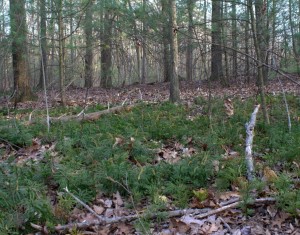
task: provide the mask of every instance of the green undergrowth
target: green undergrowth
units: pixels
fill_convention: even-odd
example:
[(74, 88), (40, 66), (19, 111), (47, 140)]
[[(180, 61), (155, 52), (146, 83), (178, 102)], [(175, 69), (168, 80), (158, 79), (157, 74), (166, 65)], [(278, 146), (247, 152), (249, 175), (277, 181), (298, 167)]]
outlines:
[[(233, 185), (243, 188), (237, 180), (246, 176), (246, 167), (244, 162), (245, 124), (249, 119), (256, 101), (251, 99), (244, 101), (238, 99), (234, 100), (235, 114), (231, 117), (226, 117), (222, 100), (213, 99), (211, 120), (206, 114), (208, 105), (204, 99), (199, 99), (196, 105), (204, 107), (204, 111), (195, 116), (192, 107), (167, 103), (153, 105), (139, 104), (132, 111), (107, 115), (94, 122), (69, 122), (52, 124), (48, 134), (46, 125), (39, 123), (27, 126), (17, 119), (5, 120), (6, 112), (1, 109), (0, 126), (0, 143), (5, 147), (0, 148), (1, 159), (0, 168), (0, 234), (19, 234), (31, 231), (30, 223), (45, 225), (50, 229), (55, 225), (66, 223), (71, 210), (78, 205), (69, 195), (63, 193), (65, 186), (84, 202), (91, 204), (100, 191), (108, 197), (118, 190), (124, 198), (132, 197), (133, 201), (128, 200), (128, 208), (143, 202), (149, 206), (150, 210), (163, 211), (165, 206), (160, 199), (162, 195), (168, 197), (176, 207), (182, 208), (187, 207), (193, 196), (193, 191), (202, 188), (214, 188), (219, 191), (232, 189)], [(253, 151), (260, 155), (259, 164), (256, 169), (258, 178), (263, 177), (262, 173), (264, 166), (268, 166), (276, 171), (278, 178), (273, 182), (279, 207), (291, 213), (296, 213), (294, 205), (300, 204), (300, 193), (292, 181), (300, 178), (300, 122), (300, 97), (287, 96), (292, 120), (292, 131), (288, 132), (287, 117), (282, 97), (268, 96), (267, 101), (271, 122), (270, 126), (264, 124), (261, 112), (257, 115)], [(37, 162), (30, 160), (23, 164), (15, 164), (17, 157), (13, 154), (6, 156), (8, 147), (17, 151), (31, 147), (33, 138), (41, 139), (41, 145), (55, 144), (55, 149), (45, 153), (43, 159)], [(175, 164), (157, 160), (159, 150), (172, 143), (179, 143), (185, 148), (194, 148), (196, 153), (189, 157), (182, 157)], [(79, 113), (81, 108), (51, 109), (51, 116), (59, 116), (65, 113), (69, 115)], [(240, 157), (229, 159), (225, 157), (226, 149), (240, 153)], [(50, 200), (53, 192), (57, 192), (56, 201), (60, 213), (54, 210)], [(88, 113), (104, 109), (101, 105), (89, 108)], [(256, 190), (263, 190), (262, 184), (255, 184)], [(31, 110), (23, 111), (17, 111), (28, 116)], [(215, 169), (215, 161), (219, 161), (219, 170)], [(44, 115), (43, 111), (35, 111), (36, 115)]]

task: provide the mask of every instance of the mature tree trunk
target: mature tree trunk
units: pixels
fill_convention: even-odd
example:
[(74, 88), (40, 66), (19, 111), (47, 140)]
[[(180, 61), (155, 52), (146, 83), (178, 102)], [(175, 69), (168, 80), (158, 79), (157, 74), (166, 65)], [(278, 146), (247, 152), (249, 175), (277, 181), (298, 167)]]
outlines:
[[(162, 41), (163, 39), (163, 81), (166, 82), (170, 81), (170, 50), (169, 45), (170, 47), (169, 40), (169, 31), (168, 24), (166, 23), (164, 23), (162, 27), (163, 36)], [(161, 0), (162, 12), (162, 22), (167, 22), (169, 17), (168, 13), (168, 9), (169, 3), (168, 5), (168, 0)]]
[(62, 1), (64, 0), (59, 0), (58, 3), (58, 19), (59, 39), (59, 79), (60, 83), (59, 84), (61, 100), (61, 105), (64, 106), (65, 106), (66, 103), (65, 86), (65, 44), (63, 18), (62, 14), (63, 6)]
[(192, 41), (193, 35), (193, 12), (195, 5), (195, 4), (194, 0), (187, 0), (188, 19), (188, 31), (187, 42), (186, 61), (186, 77), (188, 81), (192, 81), (193, 79), (193, 39)]
[(93, 0), (90, 0), (88, 4), (86, 10), (85, 19), (84, 30), (86, 43), (85, 62), (85, 82), (84, 87), (89, 88), (93, 86), (93, 45), (92, 41), (93, 41), (92, 35), (93, 31), (93, 25), (92, 27), (93, 19), (92, 21), (93, 15)]
[(40, 46), (41, 48), (40, 75), (38, 87), (43, 89), (44, 85), (44, 77), (45, 79), (45, 83), (46, 87), (48, 84), (48, 80), (47, 61), (48, 63), (47, 54), (47, 47), (46, 22), (46, 0), (40, 0)]
[(256, 0), (255, 5), (255, 11), (256, 13), (254, 18), (254, 15), (252, 1), (253, 0), (248, 0), (248, 4), (251, 20), (251, 25), (254, 42), (254, 45), (257, 59), (258, 79), (258, 87), (261, 99), (262, 107), (263, 114), (265, 123), (269, 124), (270, 123), (266, 105), (265, 95), (264, 88), (264, 75), (263, 68), (264, 58), (263, 56), (264, 54), (262, 50), (264, 50), (267, 48), (263, 48), (262, 35), (262, 29), (263, 31), (262, 24), (264, 22), (260, 22), (263, 20), (262, 14), (264, 13), (262, 10), (261, 6), (263, 5), (262, 0)]
[(170, 48), (171, 52), (170, 65), (170, 98), (169, 98), (171, 102), (179, 102), (180, 100), (179, 80), (178, 75), (178, 49), (177, 32), (178, 28), (177, 23), (176, 3), (175, 0), (169, 0), (169, 30)]
[(223, 81), (224, 76), (223, 75), (222, 54), (222, 49), (221, 45), (222, 39), (221, 37), (222, 33), (222, 27), (221, 20), (222, 10), (221, 5), (222, 7), (222, 1), (220, 0), (212, 0), (212, 19), (211, 40), (211, 79), (214, 80), (219, 80)]
[(112, 86), (112, 26), (113, 22), (108, 12), (105, 12), (103, 29), (102, 34), (102, 41), (101, 46), (102, 44), (101, 53), (101, 70), (102, 68), (101, 77), (101, 84), (100, 82), (101, 87), (106, 88), (111, 88)]
[(27, 28), (26, 19), (25, 4), (25, 0), (10, 0), (10, 22), (12, 42), (12, 48), (13, 70), (14, 81), (15, 97), (15, 106), (19, 102), (30, 100), (34, 97), (31, 88), (29, 71), (27, 59)]

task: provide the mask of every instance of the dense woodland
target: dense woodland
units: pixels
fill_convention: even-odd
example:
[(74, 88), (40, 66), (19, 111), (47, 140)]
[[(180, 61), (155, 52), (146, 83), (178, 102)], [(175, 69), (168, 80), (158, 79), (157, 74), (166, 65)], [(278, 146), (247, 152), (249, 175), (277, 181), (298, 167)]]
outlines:
[(0, 234), (152, 234), (156, 235), (207, 234), (300, 234), (300, 95), (300, 0), (65, 0), (0, 0)]
[(89, 88), (100, 86), (104, 88), (118, 87), (135, 83), (147, 83), (171, 81), (171, 100), (175, 101), (179, 100), (178, 80), (196, 81), (208, 79), (218, 81), (226, 86), (236, 82), (248, 82), (251, 78), (256, 77), (260, 88), (276, 75), (276, 71), (289, 72), (298, 72), (299, 62), (300, 39), (299, 35), (300, 25), (299, 21), (300, 3), (294, 0), (221, 1), (193, 0), (171, 1), (137, 1), (133, 0), (115, 1), (73, 1), (42, 0), (38, 1), (15, 1), (1, 1), (0, 35), (1, 51), (1, 67), (0, 82), (2, 91), (15, 91), (15, 101), (29, 100), (38, 88), (60, 88), (62, 104), (65, 104), (65, 90), (71, 85)]

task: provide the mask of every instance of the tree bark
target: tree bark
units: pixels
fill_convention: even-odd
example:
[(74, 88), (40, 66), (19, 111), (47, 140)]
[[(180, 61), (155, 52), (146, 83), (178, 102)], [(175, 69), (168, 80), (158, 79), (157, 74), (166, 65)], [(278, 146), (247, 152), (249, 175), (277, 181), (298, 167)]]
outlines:
[(61, 105), (64, 106), (66, 105), (65, 84), (65, 50), (64, 46), (65, 42), (64, 34), (62, 10), (63, 10), (63, 5), (62, 0), (59, 0), (58, 3), (58, 18), (59, 38), (59, 79), (60, 83), (59, 84), (61, 101)]
[(222, 55), (222, 46), (221, 48), (222, 39), (221, 37), (222, 33), (221, 18), (222, 10), (221, 5), (222, 7), (222, 1), (220, 0), (212, 0), (212, 19), (211, 40), (211, 80), (218, 80), (222, 81), (224, 76), (223, 74)]
[[(170, 81), (170, 50), (169, 37), (169, 33), (168, 24), (164, 23), (162, 27), (163, 37), (162, 35), (163, 45), (163, 81), (166, 82)], [(168, 0), (161, 0), (162, 12), (162, 20), (163, 22), (167, 22), (169, 17), (168, 14)]]
[(18, 102), (23, 102), (34, 98), (31, 88), (30, 81), (30, 77), (28, 64), (27, 57), (28, 59), (27, 50), (27, 28), (26, 19), (25, 4), (25, 0), (10, 0), (10, 20), (12, 43), (12, 49), (13, 71), (14, 82), (15, 98), (15, 107)]
[(236, 4), (236, 0), (232, 0), (232, 46), (234, 50), (233, 49), (232, 56), (232, 73), (235, 78), (238, 76), (237, 58), (237, 52), (236, 50), (238, 49), (237, 26), (237, 19)]
[(101, 47), (102, 45), (101, 52), (101, 70), (102, 68), (101, 77), (101, 87), (106, 88), (112, 88), (112, 23), (113, 25), (112, 20), (110, 14), (107, 12), (104, 13), (104, 18), (102, 36), (102, 40)]
[(169, 98), (171, 102), (179, 102), (180, 100), (179, 82), (178, 73), (178, 49), (177, 32), (178, 28), (177, 23), (176, 3), (175, 0), (169, 0), (169, 4), (170, 8), (169, 13), (169, 31), (170, 47), (171, 53), (170, 74), (170, 96)]
[(256, 17), (254, 17), (253, 7), (252, 2), (252, 0), (248, 0), (248, 4), (250, 15), (251, 21), (251, 25), (254, 42), (254, 45), (257, 59), (258, 81), (258, 88), (261, 99), (261, 103), (264, 120), (266, 124), (270, 123), (267, 109), (266, 104), (264, 88), (264, 75), (263, 68), (265, 63), (264, 62), (263, 54), (262, 49), (267, 49), (262, 47), (263, 43), (261, 40), (262, 40), (262, 33), (263, 27), (262, 29), (260, 22), (263, 18), (259, 15), (264, 12), (257, 12), (262, 9), (260, 8), (262, 3), (262, 1), (260, 0), (256, 0), (255, 5), (256, 3), (255, 7)]
[(48, 62), (47, 53), (47, 39), (46, 30), (47, 32), (46, 23), (46, 0), (40, 0), (40, 38), (41, 50), (40, 67), (39, 82), (38, 87), (40, 88), (44, 88), (44, 76), (45, 78), (45, 84), (47, 88), (48, 82), (48, 75), (47, 66)]
[(84, 87), (89, 88), (93, 86), (93, 45), (92, 41), (93, 41), (92, 35), (93, 31), (93, 25), (92, 27), (93, 19), (92, 21), (93, 16), (93, 12), (92, 10), (94, 1), (92, 0), (88, 3), (87, 9), (86, 7), (85, 21), (84, 30), (86, 43), (85, 54), (85, 82)]
[(195, 0), (187, 0), (188, 19), (188, 29), (187, 42), (186, 61), (186, 78), (188, 81), (192, 81), (193, 79), (193, 39), (192, 41), (193, 35), (193, 11), (195, 6), (194, 1)]

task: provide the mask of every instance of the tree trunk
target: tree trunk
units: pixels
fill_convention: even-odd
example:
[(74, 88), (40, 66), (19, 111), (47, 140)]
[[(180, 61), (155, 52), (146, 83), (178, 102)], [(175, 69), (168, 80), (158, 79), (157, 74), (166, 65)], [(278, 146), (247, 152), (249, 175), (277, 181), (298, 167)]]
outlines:
[(12, 44), (12, 49), (13, 71), (14, 80), (15, 98), (15, 106), (19, 102), (21, 102), (33, 99), (33, 94), (31, 89), (30, 80), (29, 69), (27, 59), (28, 58), (27, 51), (27, 28), (26, 19), (25, 4), (25, 0), (10, 0), (10, 21)]
[(237, 34), (237, 19), (236, 4), (236, 0), (233, 0), (232, 3), (232, 46), (234, 50), (233, 49), (232, 56), (232, 73), (235, 78), (238, 76), (237, 58), (237, 52), (238, 46), (237, 41), (238, 43)]
[(178, 73), (178, 49), (177, 32), (178, 28), (177, 23), (176, 3), (175, 0), (169, 0), (169, 8), (170, 6), (169, 15), (169, 35), (170, 43), (171, 57), (170, 62), (171, 60), (170, 67), (170, 101), (174, 103), (175, 102), (179, 102), (180, 100), (179, 82)]
[(261, 31), (263, 30), (261, 26), (262, 22), (260, 22), (263, 18), (259, 15), (263, 13), (264, 12), (258, 12), (262, 3), (262, 1), (261, 0), (257, 0), (255, 4), (255, 7), (256, 17), (254, 17), (253, 7), (252, 2), (252, 0), (248, 0), (248, 4), (250, 15), (251, 21), (251, 25), (254, 42), (254, 45), (257, 59), (258, 79), (258, 89), (260, 94), (261, 100), (261, 104), (265, 123), (268, 124), (270, 123), (266, 105), (265, 95), (264, 88), (264, 78), (263, 65), (264, 61), (262, 49), (262, 41), (261, 43), (262, 37), (262, 33)]
[(93, 38), (92, 39), (93, 27), (92, 28), (93, 19), (92, 21), (93, 15), (93, 10), (92, 12), (93, 4), (93, 0), (91, 0), (88, 4), (87, 8), (86, 9), (85, 19), (84, 30), (86, 43), (85, 62), (85, 82), (84, 87), (89, 88), (93, 86), (93, 42), (92, 44)]
[(250, 84), (250, 61), (249, 56), (248, 56), (250, 52), (249, 47), (250, 41), (249, 36), (250, 38), (250, 34), (249, 30), (250, 30), (249, 26), (250, 18), (250, 14), (249, 7), (247, 7), (247, 1), (249, 0), (246, 0), (245, 5), (246, 3), (246, 15), (245, 32), (245, 54), (246, 52), (245, 61), (245, 72), (248, 84), (249, 82)]
[(40, 0), (40, 14), (41, 12), (40, 19), (40, 37), (41, 51), (40, 72), (38, 88), (43, 88), (44, 86), (44, 76), (45, 78), (45, 82), (46, 88), (48, 84), (48, 80), (47, 61), (48, 63), (47, 54), (47, 47), (46, 22), (46, 0)]
[(194, 5), (194, 0), (187, 0), (188, 19), (188, 29), (187, 42), (186, 61), (186, 78), (188, 81), (192, 81), (193, 79), (193, 39), (192, 41), (193, 35), (193, 12), (195, 4)]
[[(166, 23), (162, 26), (163, 36), (162, 41), (163, 39), (163, 81), (166, 82), (170, 81), (170, 52), (169, 35), (169, 31), (168, 24)], [(169, 18), (168, 13), (168, 0), (161, 0), (162, 12), (162, 22), (167, 22), (168, 18)]]
[(222, 10), (221, 5), (222, 7), (222, 1), (220, 0), (212, 0), (212, 19), (211, 40), (211, 80), (220, 80), (222, 81), (224, 76), (223, 75), (222, 54), (222, 49), (221, 44), (222, 40), (221, 36), (222, 34), (221, 18)]
[(102, 33), (102, 41), (101, 46), (102, 44), (101, 53), (101, 67), (102, 71), (101, 75), (101, 84), (100, 82), (101, 87), (106, 88), (112, 88), (112, 19), (110, 19), (110, 16), (108, 12), (105, 13), (104, 21), (104, 25)]
[(65, 106), (66, 102), (65, 87), (65, 52), (64, 43), (65, 45), (64, 33), (63, 20), (62, 11), (63, 9), (62, 0), (59, 0), (58, 5), (58, 18), (59, 38), (59, 79), (60, 83), (59, 84), (61, 101), (61, 105), (64, 106)]

